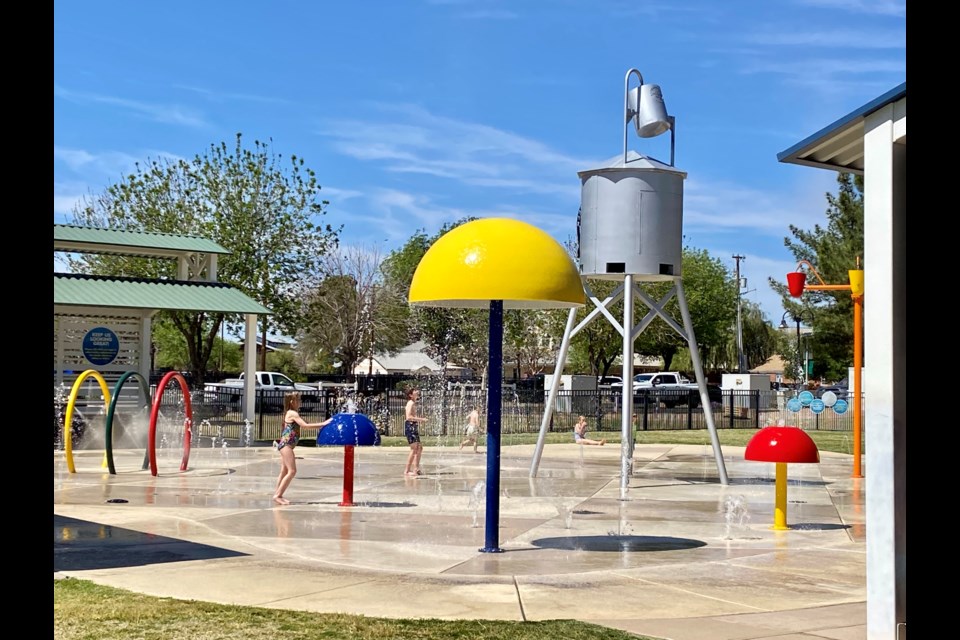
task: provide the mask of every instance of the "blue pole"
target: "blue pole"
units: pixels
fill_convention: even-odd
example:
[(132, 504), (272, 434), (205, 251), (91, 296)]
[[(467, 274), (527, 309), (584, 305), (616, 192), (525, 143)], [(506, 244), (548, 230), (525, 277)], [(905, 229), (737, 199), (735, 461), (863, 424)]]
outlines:
[(479, 552), (502, 553), (503, 549), (499, 547), (499, 505), (500, 483), (500, 451), (502, 372), (503, 304), (502, 300), (490, 301), (489, 322), (489, 336), (487, 430), (487, 469), (486, 492), (485, 545)]

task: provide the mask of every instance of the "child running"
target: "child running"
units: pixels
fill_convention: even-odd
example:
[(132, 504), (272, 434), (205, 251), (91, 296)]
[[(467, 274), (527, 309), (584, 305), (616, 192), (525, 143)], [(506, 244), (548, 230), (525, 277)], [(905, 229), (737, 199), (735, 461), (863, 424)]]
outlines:
[(473, 407), (467, 415), (467, 424), (465, 434), (465, 438), (460, 444), (459, 449), (462, 450), (465, 445), (472, 445), (474, 453), (478, 453), (478, 445), (477, 441), (478, 437), (479, 417), (479, 413), (477, 408)]

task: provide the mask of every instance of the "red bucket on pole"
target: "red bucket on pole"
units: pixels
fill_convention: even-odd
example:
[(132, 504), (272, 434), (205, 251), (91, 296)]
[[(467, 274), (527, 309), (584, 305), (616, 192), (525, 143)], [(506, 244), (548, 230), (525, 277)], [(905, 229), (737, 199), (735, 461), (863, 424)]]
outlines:
[(791, 272), (786, 275), (790, 295), (797, 298), (801, 297), (805, 286), (806, 274), (799, 271)]

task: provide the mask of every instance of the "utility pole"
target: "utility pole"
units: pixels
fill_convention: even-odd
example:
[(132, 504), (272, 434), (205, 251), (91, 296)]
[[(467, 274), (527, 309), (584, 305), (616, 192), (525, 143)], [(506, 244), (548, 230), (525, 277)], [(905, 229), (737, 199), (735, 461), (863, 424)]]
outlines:
[(741, 292), (743, 282), (740, 275), (740, 261), (747, 258), (738, 254), (731, 257), (736, 261), (736, 267), (735, 271), (737, 291), (737, 339), (738, 361), (738, 373), (744, 373), (746, 368), (745, 363), (745, 356), (743, 346), (742, 321), (741, 304)]

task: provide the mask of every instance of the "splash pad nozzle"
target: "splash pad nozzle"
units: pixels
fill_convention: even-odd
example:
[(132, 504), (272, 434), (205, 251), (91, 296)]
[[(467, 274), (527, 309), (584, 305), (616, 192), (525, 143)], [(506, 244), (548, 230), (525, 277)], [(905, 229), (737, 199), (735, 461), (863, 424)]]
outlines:
[(332, 422), (324, 427), (318, 432), (316, 442), (317, 446), (344, 446), (343, 498), (338, 506), (353, 506), (354, 446), (379, 446), (381, 441), (379, 431), (374, 424), (366, 415), (357, 413), (339, 413), (332, 416)]
[(776, 463), (775, 508), (773, 530), (789, 530), (786, 520), (787, 500), (787, 463), (820, 463), (818, 448), (810, 436), (800, 428), (793, 426), (768, 426), (757, 432), (748, 443), (744, 455), (745, 460)]

